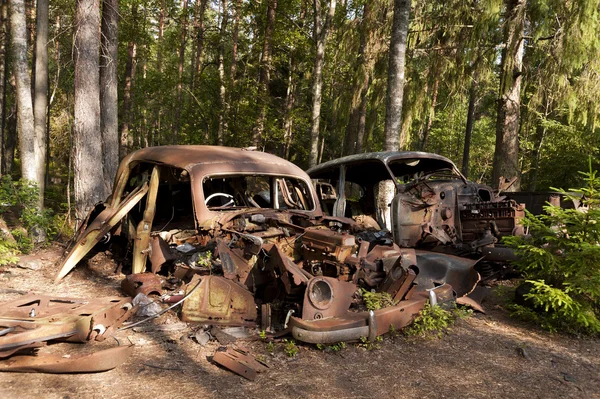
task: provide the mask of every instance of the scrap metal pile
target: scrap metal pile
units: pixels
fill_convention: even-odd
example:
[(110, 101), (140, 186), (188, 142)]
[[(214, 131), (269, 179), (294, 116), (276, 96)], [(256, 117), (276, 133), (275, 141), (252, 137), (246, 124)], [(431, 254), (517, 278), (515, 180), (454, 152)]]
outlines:
[[(131, 296), (180, 292), (168, 299), (171, 304), (183, 303), (178, 312), (182, 321), (200, 324), (255, 327), (278, 336), (291, 333), (297, 340), (310, 343), (332, 343), (366, 338), (372, 341), (392, 328), (400, 329), (409, 324), (429, 300), (432, 304), (455, 301), (480, 307), (467, 296), (474, 290), (480, 278), (474, 267), (478, 260), (399, 246), (390, 232), (366, 227), (352, 218), (325, 215), (309, 176), (295, 165), (270, 154), (223, 147), (195, 146), (148, 147), (131, 154), (122, 161), (111, 197), (92, 211), (59, 268), (57, 281), (64, 277), (95, 248), (128, 254), (122, 259), (124, 270), (131, 266), (132, 272), (123, 280), (122, 289)], [(0, 308), (0, 358), (50, 339), (86, 341), (102, 339), (129, 317), (134, 309), (130, 298), (86, 301), (32, 297)], [(393, 305), (380, 309), (367, 309), (361, 291), (388, 293)], [(226, 361), (244, 354), (218, 355)]]

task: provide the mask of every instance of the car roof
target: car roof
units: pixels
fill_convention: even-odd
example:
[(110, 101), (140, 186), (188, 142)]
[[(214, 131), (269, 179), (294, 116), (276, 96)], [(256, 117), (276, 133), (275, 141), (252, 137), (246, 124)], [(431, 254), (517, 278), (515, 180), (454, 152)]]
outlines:
[[(390, 168), (393, 174), (397, 177), (413, 173), (419, 170), (431, 171), (446, 168), (458, 171), (456, 167), (452, 161), (445, 157), (440, 155), (431, 153), (414, 151), (389, 151), (387, 152), (375, 152), (351, 155), (329, 161), (321, 164), (309, 169), (307, 172), (312, 179), (336, 179), (338, 171), (339, 165), (346, 165), (348, 168), (346, 177), (348, 181), (354, 181), (360, 184), (368, 182), (375, 182), (391, 178), (390, 174), (386, 167), (386, 165)], [(406, 160), (427, 160), (427, 162), (421, 162), (417, 165), (412, 166), (402, 162)]]
[(277, 173), (302, 177), (307, 177), (302, 169), (290, 162), (271, 154), (262, 152), (229, 147), (201, 145), (172, 145), (168, 146), (147, 147), (136, 151), (126, 156), (121, 163), (120, 169), (129, 168), (133, 163), (146, 162), (168, 165), (190, 171), (197, 165), (205, 165), (207, 170), (216, 170), (238, 172)]

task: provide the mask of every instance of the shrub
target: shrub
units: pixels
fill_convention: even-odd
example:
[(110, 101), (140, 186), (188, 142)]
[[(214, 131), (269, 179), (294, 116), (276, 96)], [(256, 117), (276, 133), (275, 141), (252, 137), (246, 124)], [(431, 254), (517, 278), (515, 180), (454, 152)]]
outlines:
[(365, 304), (368, 310), (376, 310), (388, 307), (397, 305), (397, 302), (393, 300), (390, 294), (386, 292), (372, 292), (361, 287), (361, 294)]
[(412, 336), (418, 336), (425, 337), (429, 335), (433, 335), (441, 337), (444, 331), (448, 330), (455, 321), (460, 318), (466, 317), (472, 314), (472, 311), (459, 309), (455, 306), (448, 311), (440, 306), (432, 306), (428, 301), (423, 309), (422, 309), (411, 324), (403, 329), (402, 331), (405, 335)]
[(582, 205), (580, 209), (565, 209), (548, 205), (544, 207), (546, 214), (535, 216), (528, 213), (522, 222), (529, 232), (527, 237), (506, 237), (503, 242), (515, 249), (519, 259), (513, 264), (533, 287), (524, 297), (534, 305), (536, 312), (528, 312), (520, 306), (513, 306), (514, 314), (525, 316), (536, 321), (543, 327), (552, 331), (563, 331), (575, 333), (600, 334), (600, 179), (592, 169), (590, 160), (590, 172), (581, 172), (586, 184), (583, 188), (569, 190), (573, 193), (568, 193), (563, 190), (556, 190), (570, 199), (580, 200)]

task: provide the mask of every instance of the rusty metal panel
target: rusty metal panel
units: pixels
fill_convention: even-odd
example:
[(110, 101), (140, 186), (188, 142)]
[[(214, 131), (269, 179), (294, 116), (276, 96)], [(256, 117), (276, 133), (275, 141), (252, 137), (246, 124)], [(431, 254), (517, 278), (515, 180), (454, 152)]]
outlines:
[(48, 354), (39, 356), (15, 356), (9, 359), (0, 362), (0, 372), (37, 372), (58, 374), (69, 373), (82, 373), (101, 372), (113, 369), (124, 362), (133, 353), (133, 345), (112, 348), (85, 355), (52, 355)]
[(230, 249), (224, 240), (217, 240), (217, 249), (219, 258), (220, 258), (223, 269), (224, 277), (232, 280), (237, 279), (241, 284), (246, 284), (251, 271), (254, 264), (247, 260), (243, 256), (243, 251), (240, 249)]
[(251, 381), (255, 380), (257, 373), (265, 371), (269, 368), (267, 365), (257, 360), (246, 352), (240, 349), (228, 348), (225, 350), (218, 350), (213, 357), (212, 361), (243, 377)]
[(188, 285), (188, 292), (199, 283), (199, 287), (190, 295), (183, 305), (181, 316), (183, 321), (222, 325), (245, 326), (255, 326), (257, 315), (256, 306), (252, 294), (240, 285), (223, 277), (217, 276), (200, 276), (196, 275)]
[(79, 342), (94, 340), (100, 341), (109, 335), (133, 314), (133, 307), (131, 303), (131, 298), (112, 297), (89, 300), (83, 299), (54, 297), (30, 294), (17, 300), (0, 305), (0, 330), (11, 329), (8, 333), (0, 336), (0, 356), (5, 357), (7, 352), (12, 351), (16, 348), (23, 348), (33, 343), (54, 340), (65, 340)]
[(133, 274), (127, 275), (125, 279), (121, 283), (121, 288), (123, 292), (131, 297), (136, 297), (140, 292), (147, 296), (153, 294), (162, 295), (162, 287), (165, 282), (164, 278), (152, 273), (140, 273), (138, 274)]

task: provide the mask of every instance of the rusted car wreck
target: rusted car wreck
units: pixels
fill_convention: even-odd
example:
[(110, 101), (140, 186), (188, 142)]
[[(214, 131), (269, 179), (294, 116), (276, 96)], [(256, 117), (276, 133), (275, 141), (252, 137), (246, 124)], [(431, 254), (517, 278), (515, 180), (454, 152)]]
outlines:
[[(372, 340), (394, 328), (399, 329), (410, 323), (427, 301), (441, 302), (465, 299), (480, 279), (473, 267), (476, 261), (449, 255), (398, 247), (389, 233), (364, 228), (349, 217), (324, 215), (315, 190), (308, 175), (295, 165), (270, 154), (233, 148), (206, 146), (168, 146), (146, 148), (128, 155), (120, 165), (111, 197), (93, 210), (79, 232), (76, 241), (62, 262), (56, 280), (62, 279), (97, 245), (128, 243), (132, 273), (122, 285), (129, 291), (150, 293), (162, 291), (154, 275), (175, 277), (186, 287), (181, 316), (182, 320), (206, 324), (254, 326), (270, 332), (290, 332), (298, 340), (311, 343), (329, 343), (354, 340), (364, 336)], [(376, 310), (367, 310), (360, 296), (361, 288), (369, 291), (390, 293), (395, 305)]]
[(372, 227), (380, 228), (376, 221), (378, 210), (375, 192), (380, 182), (391, 181), (395, 189), (392, 201), (378, 207), (391, 207), (390, 227), (395, 243), (404, 248), (418, 248), (464, 256), (481, 257), (488, 261), (505, 261), (514, 259), (514, 253), (500, 244), (502, 236), (524, 233), (519, 221), (524, 215), (524, 205), (497, 193), (490, 187), (467, 180), (450, 160), (436, 153), (408, 152), (381, 152), (352, 155), (320, 164), (307, 171), (311, 178), (316, 180), (319, 199), (325, 212), (333, 216), (345, 216)]

